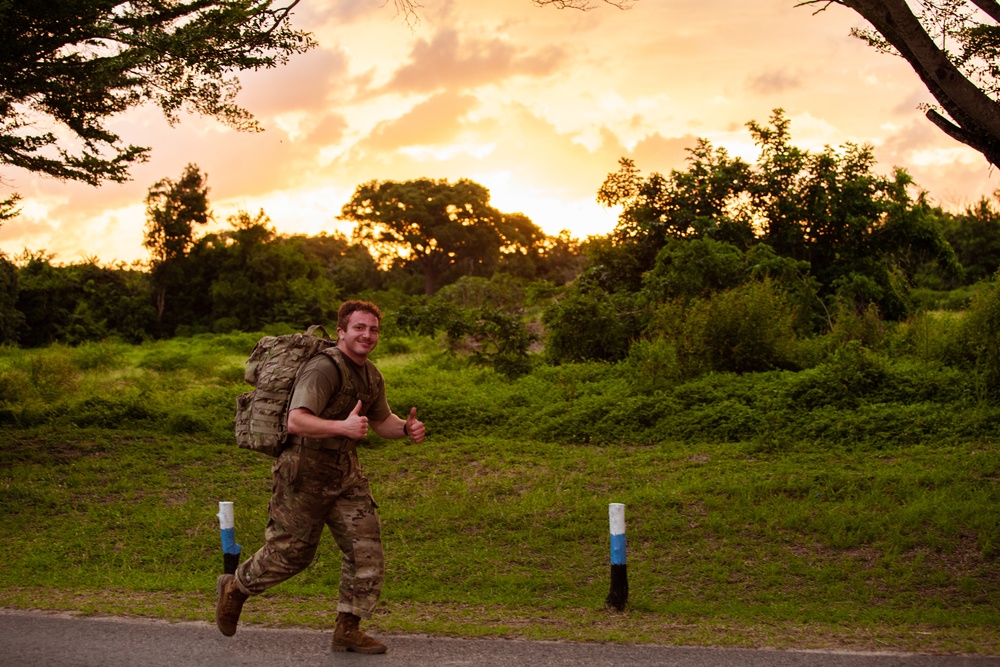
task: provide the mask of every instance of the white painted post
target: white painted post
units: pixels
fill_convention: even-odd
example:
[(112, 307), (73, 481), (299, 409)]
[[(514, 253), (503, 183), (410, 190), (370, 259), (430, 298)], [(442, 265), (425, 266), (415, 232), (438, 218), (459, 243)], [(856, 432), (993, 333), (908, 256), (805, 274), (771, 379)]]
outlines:
[(610, 503), (609, 508), (610, 540), (611, 544), (611, 588), (605, 603), (619, 611), (623, 610), (627, 602), (628, 596), (628, 588), (626, 554), (625, 519), (625, 505), (621, 503)]
[(224, 569), (224, 574), (234, 574), (238, 565), (241, 546), (236, 543), (235, 532), (233, 502), (220, 501), (218, 518), (220, 523), (220, 533), (223, 553)]

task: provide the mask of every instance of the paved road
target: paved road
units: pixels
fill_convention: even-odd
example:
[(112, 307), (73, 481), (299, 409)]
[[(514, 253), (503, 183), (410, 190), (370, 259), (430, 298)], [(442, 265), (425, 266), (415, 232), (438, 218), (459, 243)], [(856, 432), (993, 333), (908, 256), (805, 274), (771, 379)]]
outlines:
[(416, 636), (380, 636), (391, 646), (387, 655), (329, 654), (330, 632), (242, 627), (233, 638), (224, 638), (211, 623), (199, 622), (172, 623), (153, 620), (109, 618), (79, 618), (64, 614), (0, 610), (0, 666), (9, 667), (234, 667), (324, 667), (361, 665), (383, 667), (510, 666), (533, 665), (548, 667), (676, 667), (1000, 667), (1000, 657), (974, 657), (876, 653), (843, 653), (614, 645), (498, 640), (439, 639)]

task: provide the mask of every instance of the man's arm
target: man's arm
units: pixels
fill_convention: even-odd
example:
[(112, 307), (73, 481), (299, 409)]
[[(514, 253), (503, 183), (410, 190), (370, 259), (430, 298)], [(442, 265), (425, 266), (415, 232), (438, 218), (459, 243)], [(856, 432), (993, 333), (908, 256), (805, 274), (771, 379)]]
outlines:
[(396, 439), (410, 437), (414, 443), (420, 443), (425, 437), (425, 425), (416, 418), (416, 410), (414, 406), (405, 420), (394, 414), (381, 421), (371, 425), (372, 429), (381, 437), (389, 439)]
[(344, 420), (330, 420), (321, 418), (306, 408), (296, 408), (289, 411), (287, 423), (288, 432), (292, 435), (309, 438), (317, 438), (344, 437), (356, 440), (362, 439), (367, 435), (368, 423), (367, 417), (359, 414), (362, 404), (360, 399), (354, 409)]

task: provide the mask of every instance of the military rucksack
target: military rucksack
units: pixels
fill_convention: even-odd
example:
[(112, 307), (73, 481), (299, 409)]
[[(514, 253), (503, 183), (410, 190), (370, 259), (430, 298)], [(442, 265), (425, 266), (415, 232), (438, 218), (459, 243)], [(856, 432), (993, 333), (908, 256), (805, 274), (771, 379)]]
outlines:
[(238, 446), (275, 457), (279, 455), (288, 437), (287, 426), (287, 406), (299, 374), (308, 360), (316, 354), (336, 345), (336, 341), (330, 338), (321, 325), (313, 325), (303, 333), (265, 337), (260, 339), (246, 362), (244, 379), (256, 389), (238, 396), (235, 423), (235, 433)]

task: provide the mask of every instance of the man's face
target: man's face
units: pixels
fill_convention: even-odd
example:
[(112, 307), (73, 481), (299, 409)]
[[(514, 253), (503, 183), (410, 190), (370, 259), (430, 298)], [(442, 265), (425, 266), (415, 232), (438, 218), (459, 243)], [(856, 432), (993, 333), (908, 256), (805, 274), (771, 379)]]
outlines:
[(379, 322), (375, 315), (364, 311), (354, 311), (349, 317), (347, 331), (338, 327), (338, 347), (357, 363), (364, 363), (370, 353), (375, 347), (378, 341), (379, 333)]

